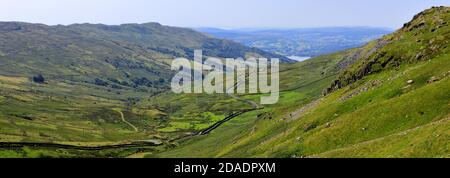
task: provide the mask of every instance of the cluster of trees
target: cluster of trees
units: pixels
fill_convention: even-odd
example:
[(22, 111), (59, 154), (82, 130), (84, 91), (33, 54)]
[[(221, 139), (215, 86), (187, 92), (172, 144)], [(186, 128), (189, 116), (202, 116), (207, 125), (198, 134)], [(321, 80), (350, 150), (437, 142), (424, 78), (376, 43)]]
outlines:
[(45, 83), (45, 79), (43, 75), (39, 74), (40, 75), (36, 75), (32, 77), (32, 81), (36, 83)]

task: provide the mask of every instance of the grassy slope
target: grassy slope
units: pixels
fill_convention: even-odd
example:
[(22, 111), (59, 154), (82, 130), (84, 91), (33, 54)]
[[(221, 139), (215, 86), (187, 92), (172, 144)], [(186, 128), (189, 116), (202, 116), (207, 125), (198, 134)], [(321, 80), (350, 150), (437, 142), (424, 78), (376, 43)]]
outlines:
[[(239, 156), (248, 157), (252, 155), (251, 148), (255, 148), (260, 142), (271, 138), (279, 133), (283, 132), (289, 127), (284, 121), (280, 121), (281, 117), (288, 119), (289, 113), (321, 97), (323, 89), (327, 87), (331, 81), (335, 79), (339, 70), (338, 64), (347, 60), (348, 56), (352, 50), (334, 54), (323, 56), (300, 63), (290, 64), (282, 64), (280, 71), (280, 78), (284, 79), (279, 83), (282, 91), (280, 98), (280, 102), (275, 105), (267, 106), (263, 109), (245, 114), (230, 121), (208, 135), (191, 138), (182, 141), (176, 149), (165, 152), (155, 155), (148, 155), (146, 156), (169, 157), (215, 157), (226, 156), (228, 151), (235, 150), (244, 151), (232, 156)], [(243, 95), (241, 97), (259, 102), (260, 95)], [(235, 147), (241, 144), (237, 142), (243, 142), (250, 139), (257, 139), (257, 141), (253, 141), (244, 147), (240, 148)]]
[[(448, 44), (448, 8), (441, 7), (428, 10), (415, 17), (414, 21), (406, 25), (402, 30), (354, 51), (359, 60), (341, 75), (340, 79), (350, 75), (349, 79), (354, 80), (341, 86), (341, 90), (328, 95), (295, 120), (285, 120), (286, 115), (292, 111), (291, 106), (298, 108), (314, 99), (314, 95), (305, 95), (304, 91), (320, 91), (321, 86), (307, 85), (303, 86), (295, 92), (284, 93), (279, 105), (266, 108), (266, 112), (275, 113), (272, 120), (258, 118), (258, 113), (250, 113), (233, 121), (206, 137), (187, 141), (180, 148), (154, 155), (160, 157), (315, 157), (450, 157), (449, 142), (450, 93), (450, 59)], [(352, 77), (352, 71), (363, 71), (367, 68), (371, 70), (358, 77)], [(391, 42), (385, 46), (378, 44), (389, 37)], [(439, 78), (437, 82), (427, 83), (432, 77)], [(419, 59), (415, 58), (418, 53), (425, 55)], [(407, 80), (414, 80), (413, 84), (408, 84)], [(414, 27), (423, 22), (425, 24)], [(287, 81), (283, 78), (282, 83)]]
[[(288, 157), (311, 156), (337, 157), (448, 157), (449, 151), (448, 140), (450, 136), (448, 132), (449, 124), (448, 120), (450, 111), (449, 105), (450, 97), (448, 90), (450, 86), (449, 69), (450, 64), (449, 55), (443, 55), (430, 61), (405, 65), (397, 70), (388, 71), (368, 77), (359, 83), (327, 96), (313, 109), (297, 120), (291, 121), (281, 121), (282, 115), (276, 115), (273, 120), (262, 119), (257, 117), (258, 113), (250, 113), (231, 122), (210, 135), (189, 140), (181, 147), (172, 151), (162, 153), (156, 156), (169, 157)], [(339, 100), (369, 85), (379, 81), (383, 81), (380, 86), (372, 87), (367, 91), (344, 101)], [(440, 76), (441, 80), (431, 84), (425, 82), (433, 76)], [(409, 86), (406, 81), (414, 79), (415, 83)], [(287, 104), (300, 103), (298, 100)]]

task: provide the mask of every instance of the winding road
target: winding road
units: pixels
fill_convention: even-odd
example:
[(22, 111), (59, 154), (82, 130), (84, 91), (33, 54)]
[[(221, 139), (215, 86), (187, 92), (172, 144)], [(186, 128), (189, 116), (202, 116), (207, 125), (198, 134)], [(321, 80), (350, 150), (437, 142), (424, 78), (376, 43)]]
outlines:
[(139, 129), (135, 126), (126, 120), (124, 116), (123, 112), (118, 109), (114, 109), (114, 111), (118, 112), (120, 115), (121, 121), (133, 128), (135, 132), (139, 132)]
[(253, 101), (244, 99), (238, 96), (236, 96), (234, 90), (238, 88), (241, 85), (246, 83), (245, 79), (244, 81), (240, 80), (242, 81), (237, 82), (234, 86), (228, 89), (227, 90), (227, 95), (232, 98), (246, 103), (250, 105), (251, 105), (252, 109), (247, 109), (236, 112), (228, 116), (224, 119), (216, 123), (204, 130), (199, 132), (198, 135), (206, 135), (208, 134), (222, 125), (227, 122), (243, 114), (256, 110), (262, 109), (263, 107)]
[(232, 98), (237, 100), (242, 101), (252, 106), (253, 109), (257, 109), (261, 107), (261, 106), (256, 103), (256, 102), (249, 100), (244, 99), (239, 97), (234, 94), (234, 90), (237, 89), (240, 85), (245, 84), (246, 81), (244, 80), (245, 81), (241, 81), (237, 83), (232, 87), (227, 90), (227, 95)]

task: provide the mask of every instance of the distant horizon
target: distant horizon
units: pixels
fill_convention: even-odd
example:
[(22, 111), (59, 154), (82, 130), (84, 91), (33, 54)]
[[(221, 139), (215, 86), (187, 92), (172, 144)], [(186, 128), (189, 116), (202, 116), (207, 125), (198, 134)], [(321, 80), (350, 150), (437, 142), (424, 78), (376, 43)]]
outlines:
[(377, 29), (381, 29), (389, 31), (393, 31), (398, 30), (389, 27), (375, 26), (319, 26), (315, 27), (251, 27), (237, 28), (217, 27), (186, 27), (184, 28), (204, 29), (216, 29), (221, 30), (240, 31), (251, 31), (270, 30), (289, 30), (316, 29), (322, 29), (331, 28), (329, 29), (336, 28), (362, 28)]
[(389, 27), (375, 26), (327, 26), (305, 27), (241, 27), (233, 28), (225, 27), (203, 26), (196, 27), (184, 26), (177, 26), (159, 23), (160, 22), (149, 22), (137, 23), (129, 22), (131, 23), (113, 24), (100, 23), (80, 22), (68, 24), (49, 24), (37, 22), (17, 21), (0, 21), (0, 23), (16, 23), (37, 24), (49, 26), (62, 26), (81, 25), (85, 24), (96, 25), (117, 26), (126, 25), (130, 25), (135, 24), (140, 25), (154, 23), (159, 24), (163, 26), (175, 27), (195, 29), (210, 29), (237, 31), (249, 31), (272, 30), (290, 30), (311, 29), (315, 29), (338, 28), (364, 28), (377, 29), (381, 29), (389, 31), (393, 31), (398, 30)]
[(386, 0), (369, 0), (365, 1), (353, 0), (348, 0), (337, 2), (333, 0), (318, 0), (314, 1), (304, 0), (229, 0), (225, 1), (215, 0), (206, 1), (202, 0), (130, 0), (126, 1), (120, 0), (98, 0), (94, 1), (82, 0), (68, 0), (64, 1), (52, 0), (29, 1), (25, 0), (1, 0), (0, 5), (0, 21), (36, 23), (50, 25), (66, 25), (83, 23), (113, 25), (128, 24), (140, 24), (148, 22), (156, 22), (168, 26), (191, 28), (199, 28), (210, 27), (226, 29), (268, 28), (283, 29), (310, 28), (337, 27), (371, 27), (397, 29), (410, 20), (416, 14), (433, 6), (450, 6), (449, 2), (444, 0), (422, 1), (398, 0), (394, 1)]

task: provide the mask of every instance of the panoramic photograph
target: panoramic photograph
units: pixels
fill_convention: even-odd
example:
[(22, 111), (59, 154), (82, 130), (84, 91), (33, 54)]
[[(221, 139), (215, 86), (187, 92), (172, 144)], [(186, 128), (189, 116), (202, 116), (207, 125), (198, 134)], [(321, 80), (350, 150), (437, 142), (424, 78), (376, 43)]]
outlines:
[[(196, 158), (279, 158), (293, 160), (324, 158), (450, 158), (450, 2), (445, 0), (365, 0), (315, 0), (126, 0), (68, 0), (64, 1), (50, 0), (29, 1), (23, 0), (0, 0), (0, 158)], [(212, 165), (188, 165), (180, 161), (167, 168), (177, 173), (196, 172), (204, 176), (208, 171), (237, 172), (253, 172), (274, 172), (282, 169), (278, 163), (258, 159), (258, 164), (252, 162)]]

